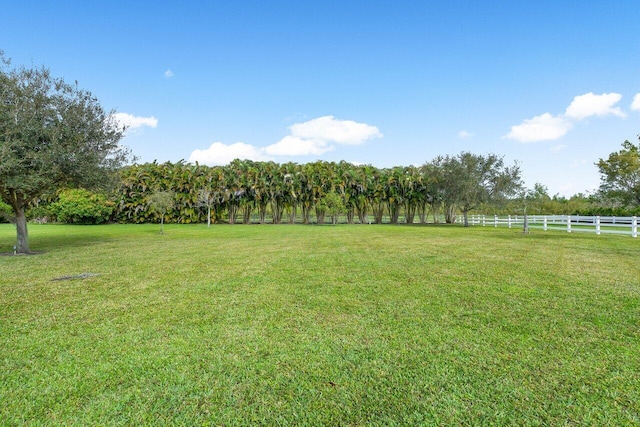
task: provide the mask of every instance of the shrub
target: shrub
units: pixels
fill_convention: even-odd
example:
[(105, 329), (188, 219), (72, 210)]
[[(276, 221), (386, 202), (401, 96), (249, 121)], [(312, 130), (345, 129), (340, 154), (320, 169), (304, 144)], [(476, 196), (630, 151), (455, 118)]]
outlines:
[(13, 216), (13, 211), (11, 207), (7, 204), (1, 201), (0, 202), (0, 223), (5, 223), (10, 221)]
[(114, 209), (114, 203), (108, 200), (102, 195), (98, 194), (82, 189), (67, 189), (60, 192), (57, 201), (50, 206), (50, 210), (59, 222), (83, 224), (97, 224), (107, 222)]

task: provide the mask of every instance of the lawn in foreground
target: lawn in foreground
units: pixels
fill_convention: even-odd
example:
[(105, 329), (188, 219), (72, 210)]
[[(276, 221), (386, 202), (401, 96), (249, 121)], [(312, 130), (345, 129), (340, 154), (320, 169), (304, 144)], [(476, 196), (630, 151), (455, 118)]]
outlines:
[[(30, 227), (31, 246), (40, 256), (0, 256), (0, 424), (172, 424), (181, 425), (300, 424), (317, 425), (492, 424), (533, 425), (584, 424), (603, 425), (640, 424), (640, 241), (632, 238), (535, 231), (528, 235), (509, 229), (420, 226), (166, 226), (162, 236), (155, 225), (66, 226), (36, 225)], [(0, 224), (0, 252), (9, 252), (16, 234), (13, 226)], [(56, 278), (88, 272), (99, 274), (85, 279), (51, 281)]]

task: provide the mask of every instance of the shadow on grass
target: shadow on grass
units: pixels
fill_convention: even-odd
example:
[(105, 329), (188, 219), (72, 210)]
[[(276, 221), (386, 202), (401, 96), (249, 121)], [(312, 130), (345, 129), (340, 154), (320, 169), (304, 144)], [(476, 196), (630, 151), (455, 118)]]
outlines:
[(113, 234), (108, 232), (108, 227), (85, 225), (29, 224), (28, 230), (29, 236), (29, 245), (31, 250), (31, 254), (14, 254), (13, 250), (16, 240), (15, 230), (12, 226), (0, 228), (0, 255), (5, 256), (24, 256), (37, 255), (49, 252), (53, 252), (70, 247), (86, 247), (115, 240)]

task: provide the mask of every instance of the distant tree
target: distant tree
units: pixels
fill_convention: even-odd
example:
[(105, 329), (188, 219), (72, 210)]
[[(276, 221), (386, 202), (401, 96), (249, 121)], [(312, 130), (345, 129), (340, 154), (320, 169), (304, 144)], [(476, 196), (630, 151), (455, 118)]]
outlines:
[(323, 197), (322, 202), (325, 207), (326, 213), (330, 215), (331, 219), (333, 225), (336, 225), (340, 214), (344, 213), (346, 209), (343, 198), (339, 193), (335, 191), (331, 191)]
[(206, 207), (207, 211), (207, 227), (210, 227), (211, 221), (211, 210), (215, 205), (217, 199), (216, 192), (210, 188), (203, 188), (198, 191), (198, 202), (201, 207)]
[(523, 217), (523, 233), (529, 234), (528, 215), (531, 210), (538, 210), (544, 200), (549, 198), (548, 196), (546, 187), (540, 183), (536, 183), (533, 189), (523, 187), (519, 193), (519, 201), (522, 205)]
[(130, 160), (130, 152), (119, 144), (125, 129), (116, 122), (112, 113), (104, 110), (92, 94), (51, 75), (47, 68), (12, 67), (10, 61), (0, 51), (0, 198), (12, 208), (17, 234), (16, 252), (21, 253), (30, 253), (25, 210), (33, 200), (46, 193), (53, 193), (60, 188), (83, 187), (89, 189), (104, 187), (114, 182), (112, 178), (120, 167)]
[(156, 191), (148, 197), (148, 203), (151, 209), (152, 209), (161, 215), (161, 224), (160, 233), (163, 234), (163, 230), (164, 218), (167, 212), (175, 206), (175, 194), (170, 191)]
[(624, 205), (632, 208), (640, 206), (640, 144), (637, 146), (626, 140), (622, 145), (623, 148), (619, 151), (611, 153), (606, 160), (600, 159), (596, 164), (601, 175), (601, 180), (600, 191), (604, 196), (618, 201)]
[(469, 152), (463, 152), (456, 156), (438, 157), (434, 163), (436, 169), (440, 169), (440, 177), (437, 182), (438, 188), (436, 192), (441, 195), (445, 208), (445, 215), (448, 222), (453, 222), (454, 209), (458, 209), (462, 212), (464, 219), (464, 226), (468, 228), (468, 212), (484, 204), (497, 202), (517, 192), (521, 186), (520, 168), (517, 164), (510, 167), (504, 165), (503, 158), (493, 154), (485, 156), (473, 154)]

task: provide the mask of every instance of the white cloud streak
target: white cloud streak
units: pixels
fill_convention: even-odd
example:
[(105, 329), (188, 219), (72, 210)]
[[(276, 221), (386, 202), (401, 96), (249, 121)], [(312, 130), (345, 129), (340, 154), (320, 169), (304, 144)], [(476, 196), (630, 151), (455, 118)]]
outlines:
[(562, 117), (553, 116), (548, 112), (530, 119), (525, 120), (522, 124), (511, 127), (511, 132), (504, 137), (521, 142), (532, 142), (546, 140), (552, 140), (557, 139), (563, 136), (572, 128), (572, 123)]
[(630, 108), (635, 111), (640, 111), (640, 93), (639, 93), (635, 95), (632, 103)]
[(461, 139), (467, 139), (472, 137), (473, 135), (473, 134), (465, 130), (462, 130), (458, 132), (458, 138)]
[(294, 156), (320, 155), (334, 149), (334, 147), (330, 146), (326, 141), (314, 139), (305, 139), (292, 135), (288, 135), (278, 142), (265, 148), (266, 153), (273, 155)]
[[(594, 116), (615, 116), (623, 118), (627, 116), (620, 108), (615, 106), (621, 99), (622, 95), (615, 93), (606, 93), (597, 96), (591, 92), (583, 95), (576, 96), (567, 108), (564, 114), (554, 116), (548, 112), (530, 119), (524, 120), (522, 124), (512, 126), (510, 132), (503, 138), (512, 139), (524, 143), (559, 139), (572, 129), (575, 123)], [(638, 102), (638, 109), (640, 109), (640, 100)], [(632, 109), (634, 108), (635, 100)]]
[(620, 101), (622, 95), (615, 93), (607, 93), (600, 95), (596, 95), (590, 92), (586, 94), (575, 97), (565, 112), (566, 117), (577, 120), (582, 120), (592, 116), (601, 116), (614, 115), (620, 117), (626, 117), (626, 114), (621, 111), (619, 107), (613, 106)]
[(290, 135), (286, 136), (278, 142), (269, 146), (265, 150), (268, 154), (286, 156), (320, 155), (336, 148), (334, 144), (355, 145), (360, 145), (371, 139), (384, 137), (378, 128), (370, 125), (349, 120), (340, 120), (332, 116), (324, 116), (304, 122), (295, 124), (289, 127)]
[(197, 162), (208, 165), (225, 165), (236, 159), (245, 159), (257, 161), (271, 160), (264, 154), (264, 150), (258, 147), (240, 142), (235, 143), (230, 145), (226, 145), (220, 142), (214, 142), (209, 148), (202, 150), (197, 149), (192, 152), (189, 159), (190, 162)]
[(372, 138), (379, 138), (383, 136), (377, 127), (348, 120), (340, 120), (336, 119), (332, 116), (324, 116), (309, 121), (292, 125), (290, 129), (292, 136), (304, 139), (312, 139), (328, 141), (332, 141), (340, 144), (359, 145)]
[(360, 145), (373, 138), (379, 138), (383, 136), (377, 127), (348, 120), (339, 120), (331, 116), (325, 116), (289, 126), (289, 134), (276, 143), (263, 147), (259, 147), (240, 142), (229, 145), (218, 142), (213, 143), (207, 150), (193, 150), (189, 160), (210, 165), (224, 165), (237, 158), (257, 161), (272, 160), (272, 156), (317, 156), (335, 149), (336, 144), (351, 145)]
[(134, 129), (142, 127), (147, 127), (156, 128), (158, 124), (158, 120), (154, 116), (146, 117), (135, 116), (131, 114), (125, 113), (115, 113), (113, 116), (116, 121), (120, 124), (125, 126), (129, 129)]

